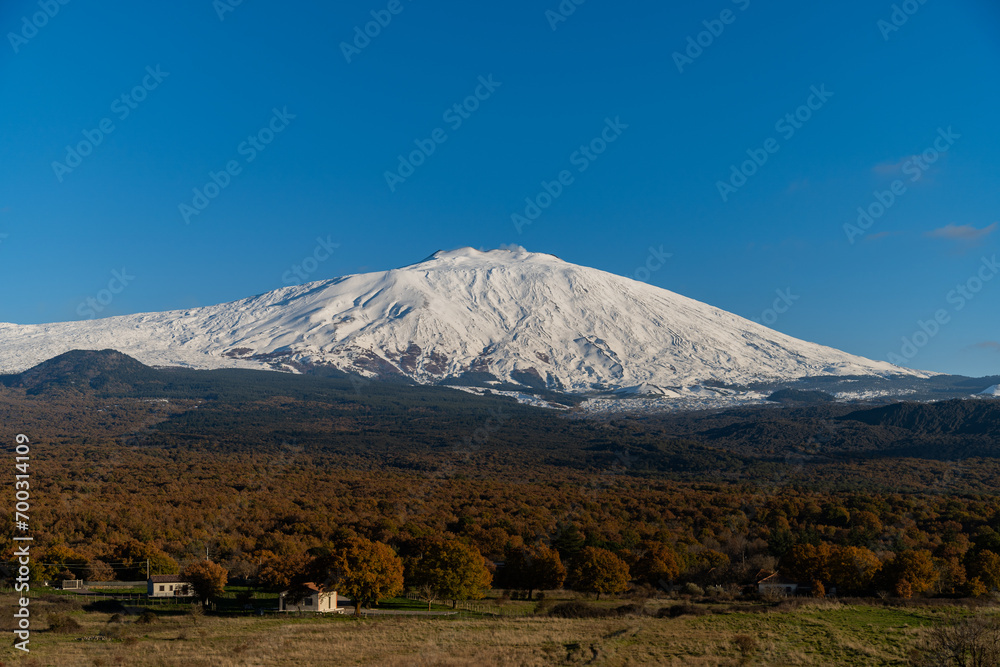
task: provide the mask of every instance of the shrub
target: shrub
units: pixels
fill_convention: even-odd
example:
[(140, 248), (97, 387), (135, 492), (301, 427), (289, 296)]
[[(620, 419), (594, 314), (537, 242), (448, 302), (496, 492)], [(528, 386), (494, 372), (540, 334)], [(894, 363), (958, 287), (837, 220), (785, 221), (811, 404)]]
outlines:
[(79, 622), (74, 618), (66, 614), (53, 613), (48, 615), (49, 631), (60, 634), (67, 634), (72, 633), (81, 629)]
[(614, 613), (619, 616), (640, 616), (644, 614), (644, 606), (637, 604), (626, 604), (615, 608)]
[(952, 667), (963, 667), (970, 665), (977, 667), (1000, 664), (1000, 620), (981, 616), (975, 616), (955, 623), (940, 625), (932, 629), (921, 647), (916, 650), (911, 657), (911, 664), (919, 666)]
[(146, 609), (141, 613), (135, 623), (142, 624), (152, 624), (158, 622), (158, 617), (152, 610)]
[(675, 618), (688, 615), (693, 616), (702, 616), (707, 615), (711, 612), (702, 607), (698, 607), (693, 605), (682, 604), (680, 605), (673, 605), (669, 607), (662, 608), (657, 612), (657, 617), (664, 618), (664, 617)]
[(83, 606), (84, 610), (92, 612), (107, 613), (113, 614), (117, 613), (122, 614), (127, 611), (119, 601), (111, 599), (112, 600), (100, 600), (92, 602)]
[(698, 597), (704, 596), (705, 592), (701, 587), (696, 584), (692, 582), (688, 582), (683, 586), (682, 591), (683, 594)]
[(120, 613), (115, 613), (109, 618), (108, 622), (109, 624), (116, 623), (124, 623), (124, 616)]
[(745, 634), (741, 634), (733, 637), (733, 642), (743, 658), (750, 658), (759, 648), (759, 644), (756, 638)]
[(534, 609), (534, 613), (537, 615), (543, 615), (548, 614), (551, 610), (553, 606), (553, 602), (550, 600), (543, 600), (538, 602), (537, 602)]
[(192, 621), (192, 623), (197, 623), (200, 618), (204, 615), (204, 609), (202, 605), (198, 604), (192, 604), (187, 613), (187, 614)]
[(554, 617), (579, 619), (584, 618), (598, 618), (605, 617), (613, 613), (607, 609), (592, 606), (584, 602), (578, 601), (570, 601), (555, 605), (549, 612), (549, 615)]

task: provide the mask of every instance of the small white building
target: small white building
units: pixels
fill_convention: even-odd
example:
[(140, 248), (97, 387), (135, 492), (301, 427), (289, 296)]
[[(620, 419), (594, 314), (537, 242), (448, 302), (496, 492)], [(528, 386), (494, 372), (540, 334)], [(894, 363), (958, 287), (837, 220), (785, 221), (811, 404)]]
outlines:
[(344, 608), (338, 605), (338, 595), (336, 590), (325, 590), (310, 581), (292, 590), (282, 591), (279, 596), (279, 611), (296, 612), (344, 613)]
[(786, 595), (795, 595), (799, 587), (798, 583), (785, 577), (778, 572), (774, 572), (759, 579), (757, 583), (758, 591), (761, 595), (773, 594)]
[(147, 581), (147, 593), (149, 597), (190, 597), (195, 595), (193, 587), (191, 583), (185, 580), (179, 575), (151, 575)]

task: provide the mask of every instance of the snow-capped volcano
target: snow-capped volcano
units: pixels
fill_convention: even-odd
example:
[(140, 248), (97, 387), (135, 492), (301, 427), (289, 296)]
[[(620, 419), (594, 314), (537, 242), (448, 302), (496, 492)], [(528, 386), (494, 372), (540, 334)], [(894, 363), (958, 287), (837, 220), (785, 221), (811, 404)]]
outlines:
[(71, 349), (117, 349), (149, 365), (177, 365), (201, 368), (238, 367), (296, 368), (324, 364), (370, 376), (400, 374), (426, 384), (466, 376), (576, 391), (638, 387), (684, 387), (712, 380), (730, 383), (791, 379), (819, 375), (928, 375), (798, 340), (708, 305), (650, 285), (519, 248), (488, 251), (465, 249), (437, 253), (421, 262), (392, 271), (353, 275), (284, 288), (239, 301), (203, 308), (44, 325), (0, 324), (0, 373), (18, 372)]

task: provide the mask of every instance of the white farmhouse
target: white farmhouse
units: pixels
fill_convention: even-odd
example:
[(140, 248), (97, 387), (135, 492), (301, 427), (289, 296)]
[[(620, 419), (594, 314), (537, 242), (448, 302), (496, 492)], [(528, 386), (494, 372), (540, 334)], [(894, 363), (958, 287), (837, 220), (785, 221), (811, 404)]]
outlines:
[(191, 583), (185, 580), (179, 575), (151, 575), (147, 581), (147, 593), (149, 597), (190, 597), (195, 595), (193, 587)]
[(279, 611), (298, 612), (323, 612), (344, 613), (344, 608), (338, 605), (338, 595), (336, 590), (326, 590), (310, 582), (290, 590), (282, 591), (279, 597)]

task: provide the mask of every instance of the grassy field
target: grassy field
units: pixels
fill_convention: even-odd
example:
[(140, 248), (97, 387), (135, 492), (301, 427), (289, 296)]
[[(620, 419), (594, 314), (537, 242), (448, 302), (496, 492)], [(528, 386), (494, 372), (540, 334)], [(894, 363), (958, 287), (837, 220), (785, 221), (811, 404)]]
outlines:
[[(611, 665), (642, 664), (711, 666), (722, 665), (906, 665), (909, 652), (931, 625), (970, 613), (964, 607), (900, 607), (824, 602), (787, 603), (775, 607), (714, 605), (715, 613), (664, 619), (649, 614), (593, 619), (567, 619), (536, 615), (489, 617), (467, 613), (446, 617), (387, 616), (366, 618), (191, 615), (182, 608), (156, 609), (157, 621), (141, 624), (135, 607), (119, 621), (113, 621), (111, 612), (83, 611), (80, 600), (67, 596), (46, 595), (32, 602), (31, 655), (14, 650), (9, 642), (0, 651), (2, 665), (114, 666), (179, 665), (203, 666), (300, 665), (541, 665), (574, 664)], [(7, 610), (0, 623), (8, 635), (12, 625), (13, 596), (0, 596), (0, 606)], [(59, 632), (47, 629), (50, 621), (70, 618), (80, 626)], [(647, 605), (647, 613), (674, 602), (660, 601)], [(418, 609), (427, 605), (399, 602), (394, 606)], [(742, 636), (746, 656), (736, 640)]]

